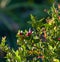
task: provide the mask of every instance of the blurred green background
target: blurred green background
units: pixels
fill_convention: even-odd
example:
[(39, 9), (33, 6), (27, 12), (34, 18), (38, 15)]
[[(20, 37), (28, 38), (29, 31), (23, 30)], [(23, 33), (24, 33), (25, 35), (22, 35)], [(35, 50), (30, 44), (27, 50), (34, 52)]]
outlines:
[(38, 19), (40, 19), (44, 17), (46, 18), (48, 15), (46, 12), (43, 12), (49, 9), (52, 5), (54, 1), (60, 2), (58, 1), (60, 0), (0, 0), (0, 41), (2, 37), (3, 36), (7, 36), (7, 42), (9, 45), (9, 46), (14, 48), (15, 50), (17, 48), (16, 41), (16, 34), (18, 30), (19, 29), (24, 30), (25, 29), (29, 29), (27, 28), (31, 27), (27, 22), (31, 20), (30, 18), (30, 14), (32, 14)]

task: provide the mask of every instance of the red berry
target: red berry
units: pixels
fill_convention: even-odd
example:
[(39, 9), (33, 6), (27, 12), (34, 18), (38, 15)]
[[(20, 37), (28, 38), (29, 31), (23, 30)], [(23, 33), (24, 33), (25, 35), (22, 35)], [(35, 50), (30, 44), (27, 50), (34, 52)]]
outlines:
[(20, 35), (23, 35), (23, 32), (21, 30)]
[(26, 36), (30, 36), (32, 34), (32, 30), (30, 28), (29, 30), (26, 35)]
[(26, 36), (30, 36), (32, 34), (28, 32), (26, 35)]
[(22, 33), (19, 34), (22, 35)]
[(60, 38), (57, 39), (60, 41)]

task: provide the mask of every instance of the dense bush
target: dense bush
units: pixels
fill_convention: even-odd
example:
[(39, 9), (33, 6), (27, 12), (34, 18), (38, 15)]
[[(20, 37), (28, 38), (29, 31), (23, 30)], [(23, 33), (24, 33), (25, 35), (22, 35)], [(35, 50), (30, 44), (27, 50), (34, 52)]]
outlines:
[[(38, 20), (35, 19), (37, 18), (32, 15), (31, 16), (31, 22), (29, 22), (32, 26), (32, 30), (30, 27), (29, 30), (24, 30), (26, 31), (19, 30), (16, 36), (17, 37), (17, 41), (18, 49), (16, 50), (12, 49), (14, 48), (10, 49), (10, 47), (7, 47), (9, 46), (5, 44), (5, 38), (7, 37), (3, 37), (2, 39), (2, 43), (1, 41), (0, 47), (1, 51), (4, 51), (2, 52), (4, 53), (0, 53), (0, 57), (1, 55), (1, 54), (3, 55), (1, 56), (6, 58), (6, 62), (60, 62), (60, 15), (59, 17), (60, 13), (60, 5), (59, 3), (58, 8), (55, 8), (55, 4), (53, 4), (53, 5), (49, 11), (47, 11), (49, 15), (45, 20), (45, 18)], [(2, 54), (5, 53), (6, 55), (5, 56)]]

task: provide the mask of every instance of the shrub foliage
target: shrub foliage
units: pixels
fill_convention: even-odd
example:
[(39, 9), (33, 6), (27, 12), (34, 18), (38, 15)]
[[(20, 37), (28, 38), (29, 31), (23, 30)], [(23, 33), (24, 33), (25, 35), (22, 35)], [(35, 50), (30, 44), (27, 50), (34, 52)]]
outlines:
[[(2, 53), (0, 51), (0, 56), (3, 55), (1, 56), (6, 58), (6, 62), (60, 62), (60, 5), (57, 6), (59, 7), (55, 7), (55, 4), (53, 4), (53, 5), (49, 11), (46, 12), (50, 15), (46, 18), (47, 19), (43, 18), (39, 20), (36, 20), (36, 17), (32, 16), (34, 15), (30, 15), (31, 17), (31, 21), (28, 22), (31, 24), (32, 28), (33, 29), (29, 28), (29, 30), (21, 31), (23, 30), (18, 30), (18, 32), (16, 36), (17, 37), (17, 41), (18, 49), (16, 50), (12, 49), (14, 48), (10, 49), (8, 45), (5, 44), (6, 41), (5, 40), (6, 37), (3, 37), (2, 39), (2, 43), (1, 41), (0, 47), (1, 51), (5, 51)], [(3, 53), (5, 53), (6, 51), (6, 55), (4, 57)]]

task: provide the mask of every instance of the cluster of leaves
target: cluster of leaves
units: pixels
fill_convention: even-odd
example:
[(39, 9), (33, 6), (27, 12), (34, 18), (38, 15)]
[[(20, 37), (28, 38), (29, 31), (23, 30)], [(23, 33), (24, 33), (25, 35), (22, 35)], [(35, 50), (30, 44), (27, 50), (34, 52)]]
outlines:
[[(48, 10), (49, 17), (46, 18), (48, 19), (44, 19), (44, 18), (40, 20), (36, 20), (34, 16), (32, 14), (31, 17), (31, 22), (29, 22), (32, 26), (32, 30), (30, 27), (29, 31), (25, 30), (24, 32), (20, 30), (18, 32), (16, 36), (17, 37), (17, 41), (18, 49), (16, 51), (13, 49), (11, 49), (6, 46), (7, 48), (8, 49), (4, 51), (7, 51), (6, 58), (8, 59), (5, 61), (10, 62), (60, 62), (60, 36), (59, 38), (60, 34), (60, 5), (59, 3), (58, 8), (55, 8), (55, 4), (53, 4), (53, 5), (50, 10), (49, 12)], [(4, 37), (2, 41), (3, 41), (1, 44), (3, 48), (3, 45), (5, 41)], [(6, 49), (5, 47), (4, 49)]]

